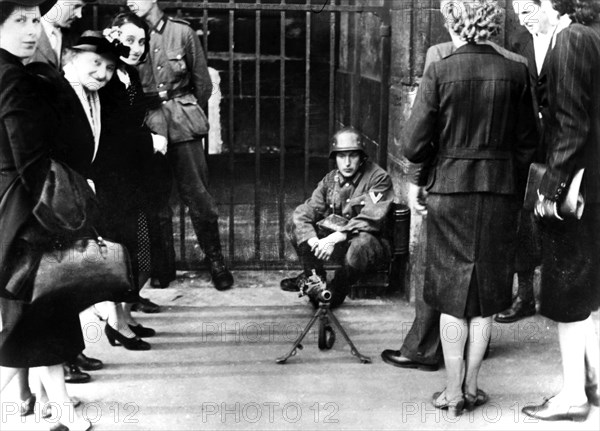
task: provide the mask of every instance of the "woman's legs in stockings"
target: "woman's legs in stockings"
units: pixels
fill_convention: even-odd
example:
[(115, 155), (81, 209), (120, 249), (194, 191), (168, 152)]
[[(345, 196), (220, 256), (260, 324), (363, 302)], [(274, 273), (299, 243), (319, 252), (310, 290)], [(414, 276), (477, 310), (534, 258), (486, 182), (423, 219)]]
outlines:
[(19, 394), (19, 396), (22, 401), (26, 401), (28, 399), (32, 396), (32, 392), (29, 385), (29, 368), (20, 368), (17, 373), (14, 377), (17, 382)]
[(24, 369), (18, 368), (6, 367), (2, 366), (0, 369), (0, 394), (5, 388), (19, 372)]
[(466, 359), (466, 374), (464, 384), (464, 389), (466, 393), (476, 396), (478, 387), (477, 379), (486, 349), (490, 339), (492, 317), (474, 317), (469, 319), (469, 340), (467, 344), (465, 353)]
[(585, 344), (585, 355), (586, 377), (586, 385), (599, 384), (600, 374), (600, 353), (599, 340), (594, 322), (591, 316), (586, 321)]
[(53, 409), (57, 416), (57, 420), (68, 427), (71, 431), (78, 430), (86, 430), (90, 427), (90, 423), (77, 415), (66, 389), (64, 378), (64, 372), (62, 364), (49, 366), (35, 368), (39, 375), (40, 379), (47, 393), (49, 400), (55, 408)]
[[(139, 322), (133, 317), (131, 313), (131, 309), (133, 305), (132, 303), (122, 303), (123, 314), (128, 325), (135, 326), (139, 325)], [(140, 290), (150, 278), (150, 272), (140, 272), (138, 279), (138, 286), (140, 286)]]
[(446, 396), (448, 400), (454, 399), (461, 396), (464, 388), (465, 392), (473, 395), (477, 394), (478, 385), (477, 381), (479, 372), (490, 336), (492, 317), (475, 317), (467, 319), (460, 319), (443, 313), (440, 318), (440, 331), (445, 364), (447, 372)]
[[(576, 406), (584, 404), (587, 400), (584, 389), (585, 383), (585, 369), (586, 341), (589, 324), (587, 320), (567, 323), (558, 323), (558, 334), (561, 353), (563, 374), (563, 386), (561, 390), (553, 399), (552, 402), (567, 406)], [(593, 351), (589, 352), (593, 355)]]
[(462, 389), (465, 372), (465, 365), (463, 356), (468, 338), (469, 330), (467, 320), (463, 318), (460, 319), (447, 314), (442, 313), (440, 317), (440, 335), (447, 375), (446, 396), (446, 400), (453, 400), (462, 397)]

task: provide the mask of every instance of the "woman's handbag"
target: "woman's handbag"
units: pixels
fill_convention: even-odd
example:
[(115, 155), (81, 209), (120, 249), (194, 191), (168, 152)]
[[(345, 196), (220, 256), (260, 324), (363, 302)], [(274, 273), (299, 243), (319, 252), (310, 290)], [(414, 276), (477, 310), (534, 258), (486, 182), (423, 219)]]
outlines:
[(104, 301), (123, 302), (131, 301), (135, 296), (135, 291), (131, 268), (129, 253), (123, 245), (98, 237), (96, 238), (83, 238), (77, 239), (67, 245), (56, 244), (53, 249), (44, 253), (36, 274), (32, 294), (32, 301), (63, 299), (80, 311), (96, 303)]

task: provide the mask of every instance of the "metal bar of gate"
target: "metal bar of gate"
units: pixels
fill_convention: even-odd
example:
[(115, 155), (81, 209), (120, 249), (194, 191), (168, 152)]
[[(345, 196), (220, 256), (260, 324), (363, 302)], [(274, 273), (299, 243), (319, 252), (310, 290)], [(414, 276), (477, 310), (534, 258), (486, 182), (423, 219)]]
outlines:
[(206, 7), (209, 3), (208, 4), (208, 0), (204, 0), (204, 5), (205, 9), (203, 11), (202, 24), (203, 22), (203, 44), (205, 52), (205, 55), (208, 56), (208, 39), (209, 35), (208, 24), (208, 10)]
[[(278, 209), (278, 221), (279, 233), (278, 237), (279, 259), (283, 260), (285, 256), (285, 234), (284, 230), (285, 226), (285, 158), (286, 154), (285, 147), (285, 128), (286, 106), (286, 78), (285, 74), (286, 38), (286, 12), (281, 10), (280, 15), (280, 119), (280, 130), (279, 137), (280, 141), (279, 172), (279, 186)], [(285, 7), (285, 0), (281, 0), (281, 5)]]
[[(229, 101), (228, 130), (229, 154), (228, 158), (230, 187), (229, 214), (229, 234), (228, 238), (229, 258), (230, 262), (233, 262), (235, 257), (235, 226), (234, 222), (235, 208), (235, 197), (234, 192), (235, 188), (234, 175), (235, 163), (234, 140), (234, 34), (235, 12), (232, 8), (229, 12), (228, 33), (228, 49), (229, 53), (228, 72), (228, 97)], [(230, 4), (233, 4), (233, 0), (230, 0)]]
[[(310, 87), (310, 65), (311, 47), (310, 43), (311, 39), (311, 12), (307, 11), (306, 14), (306, 48), (305, 71), (305, 117), (304, 132), (305, 136), (304, 149), (304, 180), (303, 187), (305, 199), (309, 193), (310, 146), (310, 100), (311, 96)], [(307, 5), (310, 6), (312, 0), (307, 0)]]
[(359, 33), (358, 29), (360, 25), (358, 14), (357, 14), (352, 17), (353, 27), (353, 56), (351, 82), (350, 108), (351, 112), (351, 126), (359, 128), (359, 111), (358, 111), (360, 95), (360, 50)]
[[(261, 104), (260, 100), (261, 90), (261, 69), (260, 64), (261, 58), (261, 9), (255, 11), (255, 53), (256, 57), (255, 68), (255, 201), (254, 216), (255, 214), (254, 234), (255, 259), (261, 261), (261, 195), (261, 140), (260, 135), (261, 127), (260, 116)], [(257, 0), (258, 5), (261, 0)]]
[(379, 143), (378, 164), (384, 168), (387, 168), (388, 142), (388, 126), (389, 122), (388, 118), (389, 110), (389, 86), (391, 66), (391, 40), (390, 15), (389, 11), (381, 14), (382, 23), (380, 29), (380, 37), (381, 79), (379, 113), (379, 134), (378, 139)]
[[(335, 101), (335, 76), (336, 54), (335, 50), (336, 44), (336, 13), (331, 11), (329, 24), (330, 24), (329, 32), (330, 44), (329, 48), (330, 52), (329, 67), (329, 106), (328, 133), (331, 138), (334, 132), (334, 123), (335, 119), (334, 115)], [(332, 0), (332, 5), (335, 6), (335, 0)]]

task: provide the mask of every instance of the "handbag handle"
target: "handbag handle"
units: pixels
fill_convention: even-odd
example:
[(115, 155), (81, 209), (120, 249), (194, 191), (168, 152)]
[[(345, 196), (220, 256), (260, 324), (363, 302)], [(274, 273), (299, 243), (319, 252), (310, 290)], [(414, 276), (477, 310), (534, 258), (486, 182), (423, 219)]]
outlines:
[(100, 251), (101, 254), (104, 259), (107, 259), (108, 255), (108, 248), (105, 242), (104, 243), (104, 238), (99, 234), (95, 227), (91, 227), (95, 235), (96, 239), (95, 239), (99, 247)]

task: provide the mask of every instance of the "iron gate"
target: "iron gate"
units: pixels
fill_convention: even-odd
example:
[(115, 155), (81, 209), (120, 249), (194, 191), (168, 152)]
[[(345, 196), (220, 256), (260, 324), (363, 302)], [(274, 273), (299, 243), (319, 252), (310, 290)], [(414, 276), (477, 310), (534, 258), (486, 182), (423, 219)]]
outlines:
[[(317, 0), (236, 2), (235, 1), (160, 1), (161, 7), (168, 13), (188, 20), (198, 32), (207, 51), (208, 65), (216, 69), (222, 79), (218, 91), (223, 145), (220, 153), (210, 155), (211, 191), (219, 203), (220, 228), (224, 253), (233, 268), (284, 268), (296, 265), (296, 256), (285, 238), (285, 222), (294, 207), (304, 200), (331, 166), (327, 157), (330, 136), (340, 125), (355, 125), (367, 138), (369, 155), (385, 168), (387, 161), (387, 145), (390, 55), (390, 0), (367, 1)], [(195, 269), (202, 266), (202, 258), (186, 209), (180, 206), (175, 222), (178, 269)], [(115, 0), (100, 0), (92, 9), (96, 29), (123, 3)]]

